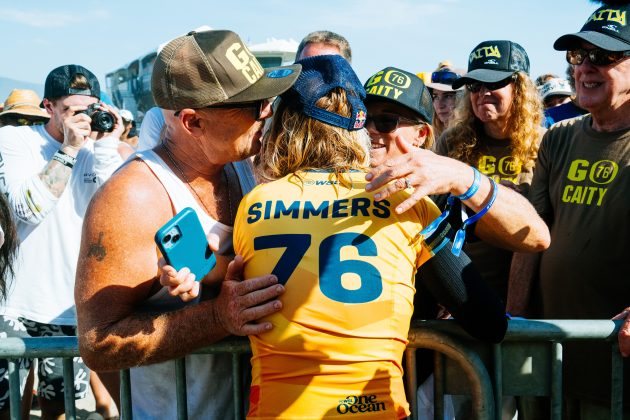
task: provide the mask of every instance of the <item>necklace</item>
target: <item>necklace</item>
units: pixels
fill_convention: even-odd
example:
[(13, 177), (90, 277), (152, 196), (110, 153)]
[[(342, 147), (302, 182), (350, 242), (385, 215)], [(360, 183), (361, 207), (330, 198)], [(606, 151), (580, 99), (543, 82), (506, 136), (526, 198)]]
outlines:
[[(177, 163), (173, 157), (167, 145), (164, 142), (162, 145), (170, 161), (184, 180), (205, 210), (208, 215), (212, 214), (186, 176), (181, 168)], [(228, 209), (230, 218), (230, 225), (234, 221), (230, 188), (229, 181), (225, 170), (223, 168), (222, 175), (225, 180), (227, 192), (228, 205)]]

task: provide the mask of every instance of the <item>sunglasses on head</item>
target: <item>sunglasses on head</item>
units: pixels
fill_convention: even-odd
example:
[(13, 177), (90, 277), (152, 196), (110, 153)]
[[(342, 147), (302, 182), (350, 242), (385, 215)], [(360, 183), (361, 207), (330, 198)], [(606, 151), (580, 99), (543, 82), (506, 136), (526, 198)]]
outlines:
[(365, 125), (367, 127), (371, 123), (373, 123), (377, 131), (381, 133), (390, 133), (396, 130), (401, 122), (405, 122), (413, 125), (417, 125), (423, 122), (419, 120), (410, 119), (396, 115), (392, 114), (383, 114), (371, 116), (368, 114)]
[(607, 66), (622, 60), (625, 57), (630, 56), (630, 50), (626, 51), (610, 51), (598, 48), (594, 48), (588, 50), (579, 48), (581, 49), (569, 50), (566, 53), (566, 59), (569, 64), (576, 65), (581, 65), (588, 56), (590, 63), (596, 66)]
[(502, 88), (513, 82), (517, 76), (513, 75), (505, 79), (497, 82), (481, 82), (477, 81), (470, 83), (466, 84), (466, 88), (472, 93), (478, 93), (483, 86), (489, 91), (494, 91)]
[(437, 83), (441, 84), (452, 85), (454, 81), (455, 81), (461, 77), (459, 74), (453, 72), (447, 71), (437, 71), (432, 73), (431, 80), (432, 83)]

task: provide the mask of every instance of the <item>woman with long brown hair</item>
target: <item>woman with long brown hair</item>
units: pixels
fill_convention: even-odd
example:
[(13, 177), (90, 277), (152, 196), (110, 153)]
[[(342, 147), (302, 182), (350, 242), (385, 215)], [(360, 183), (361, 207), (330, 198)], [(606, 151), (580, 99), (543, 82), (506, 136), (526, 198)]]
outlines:
[[(543, 117), (541, 102), (536, 88), (529, 76), (529, 59), (524, 49), (517, 43), (505, 40), (483, 42), (476, 46), (470, 54), (468, 73), (453, 83), (453, 89), (466, 85), (466, 91), (455, 112), (455, 118), (450, 128), (438, 139), (436, 153), (462, 161), (495, 181), (512, 187), (523, 194), (527, 194), (537, 156), (538, 146), (544, 131), (541, 125)], [(507, 284), (512, 252), (489, 245), (485, 242), (467, 243), (464, 249), (482, 273), (485, 279), (505, 301), (507, 294)]]

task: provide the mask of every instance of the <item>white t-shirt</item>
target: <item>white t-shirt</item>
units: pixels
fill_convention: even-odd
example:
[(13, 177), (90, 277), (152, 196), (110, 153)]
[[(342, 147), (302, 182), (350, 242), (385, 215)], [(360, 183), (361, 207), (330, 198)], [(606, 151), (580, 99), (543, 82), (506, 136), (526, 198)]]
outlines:
[(149, 150), (154, 148), (159, 143), (161, 131), (165, 123), (165, 119), (161, 108), (157, 107), (153, 107), (147, 111), (140, 126), (139, 139), (137, 149), (139, 151)]
[(0, 129), (0, 191), (6, 194), (16, 222), (20, 244), (16, 261), (14, 278), (8, 280), (8, 298), (0, 308), (0, 314), (24, 318), (42, 323), (66, 325), (76, 325), (76, 314), (74, 302), (74, 285), (81, 238), (82, 223), (89, 201), (98, 188), (123, 161), (117, 150), (119, 139), (108, 137), (96, 142), (89, 138), (79, 153), (70, 178), (60, 198), (55, 197), (41, 181), (39, 174), (62, 145), (48, 134), (44, 125), (15, 127), (7, 126)]

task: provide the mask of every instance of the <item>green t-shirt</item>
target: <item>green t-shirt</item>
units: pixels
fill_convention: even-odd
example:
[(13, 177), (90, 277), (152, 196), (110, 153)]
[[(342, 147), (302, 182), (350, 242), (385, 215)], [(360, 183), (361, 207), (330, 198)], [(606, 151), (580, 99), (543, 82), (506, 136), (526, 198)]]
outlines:
[[(529, 196), (531, 202), (551, 228), (551, 246), (542, 255), (540, 270), (540, 291), (542, 298), (542, 316), (548, 319), (609, 319), (630, 305), (630, 130), (602, 134), (591, 128), (592, 119), (589, 115), (571, 120), (562, 121), (553, 126), (543, 138)], [(595, 395), (605, 400), (609, 398), (610, 376), (610, 345), (606, 344), (596, 353), (583, 349), (578, 352), (567, 351), (565, 359), (566, 388), (580, 395)]]

